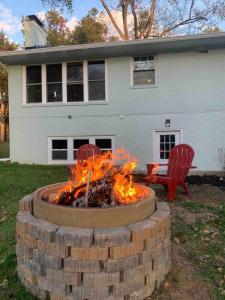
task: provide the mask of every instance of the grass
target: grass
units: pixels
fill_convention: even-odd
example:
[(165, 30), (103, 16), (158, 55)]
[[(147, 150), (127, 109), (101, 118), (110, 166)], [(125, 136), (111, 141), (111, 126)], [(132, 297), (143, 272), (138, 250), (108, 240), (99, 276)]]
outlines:
[[(0, 163), (0, 299), (3, 300), (13, 299), (18, 300), (29, 300), (34, 299), (29, 293), (20, 283), (17, 277), (16, 272), (15, 235), (15, 230), (16, 216), (18, 208), (18, 201), (25, 195), (30, 193), (41, 186), (65, 180), (68, 176), (68, 172), (66, 167), (27, 165)], [(221, 205), (215, 206), (206, 205), (200, 201), (185, 200), (187, 201), (177, 201), (173, 204), (177, 207), (182, 206), (188, 212), (197, 216), (196, 220), (189, 225), (180, 214), (175, 215), (172, 221), (172, 239), (178, 239), (183, 246), (184, 252), (187, 259), (191, 261), (196, 268), (199, 276), (208, 282), (214, 287), (210, 298), (220, 300), (225, 299), (225, 203), (221, 200)], [(167, 279), (172, 282), (175, 287), (179, 286), (179, 268), (183, 266), (173, 266), (172, 271), (168, 274)]]
[(191, 261), (196, 268), (198, 275), (213, 286), (211, 298), (220, 300), (225, 299), (225, 203), (217, 207), (195, 202), (190, 204), (191, 201), (186, 201), (179, 204), (182, 205), (190, 211), (198, 214), (203, 208), (204, 211), (196, 220), (193, 224), (187, 224), (180, 215), (176, 215), (173, 221), (172, 232), (173, 239), (177, 239), (184, 244), (184, 249), (186, 258)]
[(0, 158), (8, 158), (9, 156), (9, 143), (5, 142), (0, 142)]
[(0, 299), (5, 300), (11, 299), (22, 300), (34, 299), (19, 282), (16, 273), (15, 235), (15, 229), (16, 215), (18, 207), (18, 201), (25, 195), (44, 185), (65, 180), (67, 178), (68, 174), (66, 167), (43, 166), (31, 165), (33, 166), (14, 164), (0, 163)]

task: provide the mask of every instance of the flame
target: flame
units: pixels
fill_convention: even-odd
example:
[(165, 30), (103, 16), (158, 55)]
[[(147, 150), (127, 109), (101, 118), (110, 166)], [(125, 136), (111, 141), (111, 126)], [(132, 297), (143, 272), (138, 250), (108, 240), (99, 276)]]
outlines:
[(137, 165), (137, 159), (133, 158), (125, 149), (117, 149), (113, 154), (109, 151), (102, 154), (90, 157), (86, 160), (82, 161), (75, 165), (71, 169), (71, 178), (63, 188), (58, 191), (58, 198), (61, 193), (70, 191), (75, 188), (81, 186), (74, 194), (74, 198), (78, 198), (80, 194), (86, 190), (86, 185), (88, 178), (88, 173), (90, 173), (90, 182), (107, 177), (107, 176), (111, 176), (113, 180), (112, 195), (119, 203), (124, 204), (134, 203), (148, 196), (149, 190), (145, 186), (134, 183), (133, 178), (131, 174)]

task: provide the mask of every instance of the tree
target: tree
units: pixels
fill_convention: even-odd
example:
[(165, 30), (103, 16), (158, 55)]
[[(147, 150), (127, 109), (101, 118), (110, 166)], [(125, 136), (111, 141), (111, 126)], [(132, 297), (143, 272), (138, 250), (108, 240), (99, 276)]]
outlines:
[(47, 32), (47, 45), (50, 46), (68, 45), (72, 43), (70, 37), (71, 35), (68, 27), (66, 27), (66, 19), (62, 16), (60, 15), (58, 11), (54, 10), (52, 10), (47, 12), (46, 16), (45, 25)]
[[(6, 134), (8, 131), (8, 122), (9, 118), (8, 113), (8, 74), (7, 67), (4, 65), (0, 64), (0, 96), (1, 104), (2, 102), (4, 108), (1, 110), (0, 121), (1, 122), (5, 125), (5, 139), (7, 139)], [(8, 51), (17, 49), (18, 45), (14, 43), (9, 40), (3, 31), (0, 31), (0, 52), (3, 51)]]
[(107, 37), (107, 33), (108, 31), (106, 25), (97, 18), (98, 14), (98, 10), (94, 8), (93, 9), (89, 11), (87, 16), (83, 17), (79, 23), (75, 28), (71, 35), (72, 35), (72, 40), (74, 44), (94, 43), (106, 41)]
[[(162, 0), (99, 0), (114, 27), (121, 39), (125, 40), (134, 39), (140, 39), (166, 36), (179, 33), (195, 33), (199, 31), (207, 24), (217, 26), (218, 18), (225, 15), (225, 8), (224, 0), (170, 0), (166, 1)], [(50, 5), (64, 5), (71, 11), (73, 0), (43, 0), (41, 1)], [(115, 16), (114, 12), (120, 15), (122, 20), (122, 26)], [(128, 18), (132, 17), (132, 24), (129, 24)]]

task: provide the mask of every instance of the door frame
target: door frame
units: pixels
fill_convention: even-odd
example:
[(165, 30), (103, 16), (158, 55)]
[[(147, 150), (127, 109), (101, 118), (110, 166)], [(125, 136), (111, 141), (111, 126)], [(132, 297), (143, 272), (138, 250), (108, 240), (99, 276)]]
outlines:
[(157, 159), (157, 133), (179, 133), (180, 135), (180, 143), (176, 143), (176, 141), (175, 140), (175, 145), (184, 143), (183, 142), (183, 130), (181, 129), (155, 129), (157, 130), (153, 130), (153, 158), (154, 162), (159, 163), (166, 163), (169, 161), (166, 159)]

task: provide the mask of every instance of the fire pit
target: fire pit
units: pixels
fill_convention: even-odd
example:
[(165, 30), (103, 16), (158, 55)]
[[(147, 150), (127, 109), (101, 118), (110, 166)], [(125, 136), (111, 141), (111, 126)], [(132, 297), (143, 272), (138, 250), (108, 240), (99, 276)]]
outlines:
[[(133, 182), (131, 173), (136, 165), (136, 161), (130, 158), (125, 151), (119, 151), (113, 157), (111, 153), (106, 153), (98, 157), (94, 157), (73, 168), (71, 178), (68, 183), (61, 183), (44, 187), (25, 197), (20, 202), (20, 210), (17, 216), (17, 249), (18, 275), (25, 286), (36, 296), (41, 299), (85, 300), (98, 299), (136, 299), (141, 300), (152, 294), (155, 288), (159, 286), (170, 267), (170, 217), (169, 208), (166, 203), (155, 203), (155, 196), (154, 191), (145, 186)], [(116, 165), (123, 160), (123, 165)]]

